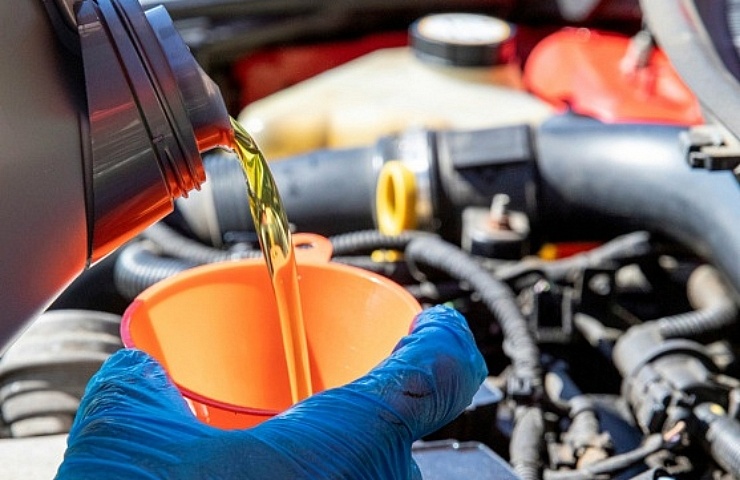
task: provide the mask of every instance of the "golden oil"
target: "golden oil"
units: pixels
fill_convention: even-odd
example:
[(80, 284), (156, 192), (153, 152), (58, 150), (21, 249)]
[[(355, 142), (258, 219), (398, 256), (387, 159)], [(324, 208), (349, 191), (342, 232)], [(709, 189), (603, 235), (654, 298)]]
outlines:
[(245, 177), (251, 214), (254, 222), (260, 245), (268, 270), (272, 284), (279, 316), (293, 403), (311, 395), (312, 391), (309, 359), (299, 291), (294, 249), (286, 213), (275, 182), (264, 156), (253, 139), (233, 117), (231, 121), (234, 134), (230, 147), (234, 150), (240, 160)]

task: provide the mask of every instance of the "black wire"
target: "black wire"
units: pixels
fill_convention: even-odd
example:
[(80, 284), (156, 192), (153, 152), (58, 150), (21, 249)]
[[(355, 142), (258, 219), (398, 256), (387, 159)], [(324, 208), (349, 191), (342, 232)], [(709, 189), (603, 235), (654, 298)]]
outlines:
[(546, 470), (543, 473), (543, 480), (599, 480), (603, 478), (609, 478), (615, 473), (631, 466), (643, 460), (648, 456), (664, 448), (665, 444), (664, 440), (661, 434), (654, 434), (646, 437), (644, 443), (633, 450), (613, 456), (580, 469), (564, 471)]
[(623, 265), (653, 254), (654, 250), (649, 232), (639, 231), (620, 236), (591, 250), (558, 260), (548, 261), (537, 259), (529, 259), (496, 269), (496, 277), (508, 282), (531, 273), (538, 273), (553, 281), (562, 281), (568, 279), (573, 274), (586, 268), (599, 266), (609, 263)]
[(163, 257), (153, 250), (146, 242), (136, 241), (128, 244), (121, 249), (114, 266), (114, 283), (119, 294), (129, 300), (133, 299), (147, 288), (162, 280), (199, 265), (198, 263), (181, 258)]
[(522, 384), (518, 386), (511, 386), (518, 390), (529, 391), (529, 395), (538, 396), (542, 385), (539, 349), (517, 304), (514, 293), (506, 284), (496, 279), (470, 256), (459, 248), (437, 237), (431, 236), (414, 237), (405, 250), (405, 258), (409, 264), (422, 263), (441, 270), (457, 280), (465, 282), (480, 295), (482, 301), (493, 315), (500, 326), (504, 337), (504, 348), (507, 355), (511, 360), (514, 371), (511, 379)]
[(142, 237), (156, 244), (161, 253), (167, 256), (183, 259), (200, 264), (205, 264), (223, 261), (247, 258), (256, 258), (262, 255), (260, 250), (242, 250), (234, 252), (210, 247), (190, 238), (186, 237), (162, 222), (160, 222), (151, 226), (142, 233)]
[(329, 238), (333, 249), (333, 255), (338, 257), (352, 255), (368, 254), (376, 250), (396, 250), (403, 251), (410, 241), (421, 236), (430, 236), (431, 234), (415, 231), (411, 231), (403, 232), (398, 235), (386, 235), (377, 230), (363, 230), (336, 235)]

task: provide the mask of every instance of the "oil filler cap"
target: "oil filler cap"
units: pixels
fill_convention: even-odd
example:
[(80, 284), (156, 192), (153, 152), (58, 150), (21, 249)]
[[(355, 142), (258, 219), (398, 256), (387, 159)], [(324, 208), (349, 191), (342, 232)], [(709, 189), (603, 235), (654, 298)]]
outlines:
[(410, 25), (409, 40), (413, 51), (418, 58), (426, 62), (440, 65), (464, 67), (484, 67), (507, 63), (513, 59), (515, 52), (515, 28), (510, 24), (500, 19), (482, 14), (462, 13), (429, 14)]

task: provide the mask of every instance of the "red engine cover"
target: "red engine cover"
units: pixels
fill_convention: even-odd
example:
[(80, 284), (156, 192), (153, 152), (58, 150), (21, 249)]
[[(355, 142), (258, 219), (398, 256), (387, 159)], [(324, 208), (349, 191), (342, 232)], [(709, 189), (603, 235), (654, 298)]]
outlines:
[(594, 117), (606, 122), (643, 122), (691, 125), (703, 123), (699, 102), (677, 75), (664, 53), (656, 47), (652, 49), (644, 65), (637, 67), (632, 57), (634, 51), (629, 37), (582, 28), (567, 28), (544, 38), (532, 51), (524, 68), (524, 83), (531, 92), (560, 108), (568, 108), (577, 113)]

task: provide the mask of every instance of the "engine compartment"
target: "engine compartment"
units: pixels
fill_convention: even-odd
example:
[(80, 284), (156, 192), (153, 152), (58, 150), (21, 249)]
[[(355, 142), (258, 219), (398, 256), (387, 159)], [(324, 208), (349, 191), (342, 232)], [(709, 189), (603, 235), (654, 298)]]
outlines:
[[(332, 242), (334, 261), (370, 270), (398, 282), (426, 306), (448, 303), (466, 316), (491, 374), (464, 415), (416, 445), (415, 455), (426, 478), (621, 479), (737, 478), (740, 474), (740, 416), (737, 321), (740, 302), (740, 157), (734, 153), (738, 133), (675, 70), (634, 2), (590, 2), (591, 10), (558, 2), (557, 21), (525, 2), (501, 2), (471, 11), (500, 15), (515, 29), (518, 55), (494, 66), (425, 71), (403, 31), (391, 20), (387, 37), (334, 38), (327, 44), (285, 36), (281, 44), (243, 45), (238, 36), (211, 44), (194, 34), (225, 19), (184, 2), (171, 8), (192, 46), (217, 79), (225, 64), (242, 75), (241, 96), (234, 108), (266, 153), (295, 231), (323, 234)], [(118, 348), (116, 320), (138, 294), (158, 281), (198, 265), (259, 256), (241, 173), (229, 153), (215, 152), (203, 158), (208, 180), (203, 190), (178, 203), (174, 213), (83, 274), (0, 360), (0, 403), (4, 438), (26, 438), (67, 432), (87, 379), (106, 355)], [(287, 74), (272, 94), (269, 85), (254, 93), (261, 69), (270, 69), (278, 55), (311, 63), (324, 56), (330, 67), (308, 80)], [(269, 13), (242, 12), (229, 28), (268, 32), (279, 22)], [(239, 45), (239, 61), (226, 56)], [(219, 50), (228, 61), (211, 63)], [(380, 87), (378, 77), (397, 75)], [(454, 477), (445, 468), (465, 468)]]

